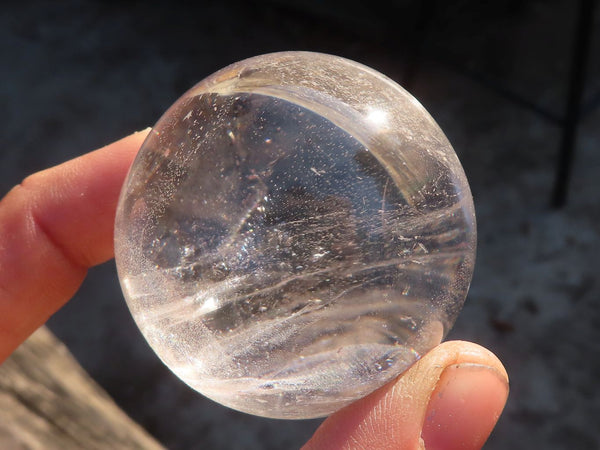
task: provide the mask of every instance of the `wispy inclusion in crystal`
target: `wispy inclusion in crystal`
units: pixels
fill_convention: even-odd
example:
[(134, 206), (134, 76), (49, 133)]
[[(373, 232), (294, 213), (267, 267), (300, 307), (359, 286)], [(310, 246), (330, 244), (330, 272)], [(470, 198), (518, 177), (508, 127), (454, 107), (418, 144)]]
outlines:
[(118, 270), (128, 305), (145, 337), (164, 363), (189, 385), (210, 398), (239, 410), (268, 417), (306, 418), (326, 415), (369, 393), (397, 375), (443, 339), (462, 305), (472, 273), (475, 235), (472, 201), (462, 169), (448, 141), (424, 109), (406, 92), (385, 77), (357, 63), (327, 55), (291, 52), (255, 57), (222, 70), (190, 90), (161, 118), (140, 150), (122, 192), (117, 215), (115, 241)]

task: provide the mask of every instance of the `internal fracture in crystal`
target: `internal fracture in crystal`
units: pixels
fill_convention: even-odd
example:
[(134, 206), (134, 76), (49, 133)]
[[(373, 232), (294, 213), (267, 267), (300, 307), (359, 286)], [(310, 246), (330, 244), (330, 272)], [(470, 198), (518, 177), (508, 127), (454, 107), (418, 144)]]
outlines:
[(281, 418), (307, 418), (327, 415), (390, 381), (443, 339), (457, 316), (466, 295), (474, 264), (475, 222), (471, 195), (463, 170), (448, 140), (423, 107), (401, 87), (373, 70), (349, 60), (317, 53), (287, 52), (256, 57), (231, 65), (199, 83), (174, 104), (154, 127), (135, 160), (120, 196), (115, 229), (115, 250), (119, 274), (127, 303), (142, 333), (163, 362), (195, 390), (227, 406), (253, 414)]

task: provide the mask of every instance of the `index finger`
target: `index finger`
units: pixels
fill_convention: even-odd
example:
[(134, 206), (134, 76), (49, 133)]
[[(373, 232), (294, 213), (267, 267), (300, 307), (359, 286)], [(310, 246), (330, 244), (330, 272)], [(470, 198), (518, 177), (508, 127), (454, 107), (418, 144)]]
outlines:
[(0, 363), (23, 341), (40, 326), (76, 292), (90, 267), (113, 257), (113, 231), (115, 211), (120, 190), (131, 163), (147, 134), (146, 130), (134, 134), (101, 149), (30, 176), (8, 193), (0, 203)]

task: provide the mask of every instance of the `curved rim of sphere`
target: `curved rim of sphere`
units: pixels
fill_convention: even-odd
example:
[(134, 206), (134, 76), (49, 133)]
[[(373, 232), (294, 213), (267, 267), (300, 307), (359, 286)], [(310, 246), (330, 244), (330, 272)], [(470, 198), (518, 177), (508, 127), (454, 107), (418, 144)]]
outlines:
[[(143, 335), (163, 362), (191, 387), (215, 401), (244, 412), (272, 418), (313, 418), (327, 415), (389, 382), (445, 337), (462, 306), (472, 277), (476, 241), (475, 218), (471, 193), (459, 161), (443, 132), (419, 102), (393, 81), (370, 68), (340, 57), (310, 52), (280, 52), (246, 59), (216, 72), (190, 89), (161, 117), (140, 149), (121, 192), (115, 224), (115, 256), (121, 284), (130, 310)], [(298, 287), (282, 289), (272, 298), (263, 295), (293, 278)], [(346, 368), (342, 377), (328, 371), (337, 364)], [(320, 165), (328, 158), (335, 160), (332, 167)], [(237, 166), (220, 160), (234, 157)], [(364, 378), (352, 378), (359, 368)], [(304, 228), (289, 225), (299, 220)]]

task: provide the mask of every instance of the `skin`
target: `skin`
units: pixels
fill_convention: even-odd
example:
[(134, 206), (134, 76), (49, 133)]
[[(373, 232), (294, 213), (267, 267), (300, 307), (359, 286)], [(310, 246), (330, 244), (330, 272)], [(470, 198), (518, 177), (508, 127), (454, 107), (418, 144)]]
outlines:
[[(113, 222), (119, 193), (128, 169), (147, 134), (146, 130), (127, 137), (103, 148), (30, 176), (8, 193), (0, 203), (0, 364), (32, 333), (73, 296), (85, 278), (88, 268), (113, 258)], [(327, 418), (306, 445), (304, 449), (477, 449), (483, 446), (501, 413), (508, 395), (508, 377), (500, 361), (489, 351), (473, 343), (454, 341), (440, 344), (394, 381)]]

